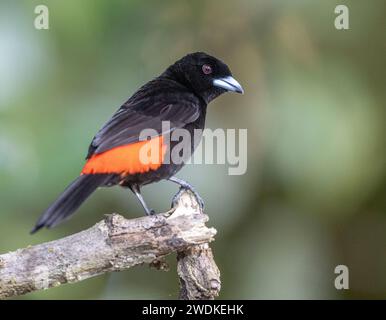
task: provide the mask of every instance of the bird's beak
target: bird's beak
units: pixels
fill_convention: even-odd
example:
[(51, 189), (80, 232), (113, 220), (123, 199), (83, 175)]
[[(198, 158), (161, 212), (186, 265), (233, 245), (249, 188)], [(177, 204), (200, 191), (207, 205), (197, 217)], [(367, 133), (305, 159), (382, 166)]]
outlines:
[(244, 92), (243, 88), (242, 87), (237, 80), (236, 80), (231, 76), (226, 77), (220, 78), (213, 80), (213, 84), (214, 86), (222, 88), (228, 91), (231, 91), (243, 94)]

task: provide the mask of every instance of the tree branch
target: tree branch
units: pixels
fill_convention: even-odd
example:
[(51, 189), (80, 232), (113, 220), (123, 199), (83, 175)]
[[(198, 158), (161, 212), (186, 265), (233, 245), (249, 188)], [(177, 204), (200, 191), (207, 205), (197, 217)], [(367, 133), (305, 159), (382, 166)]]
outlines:
[(208, 216), (202, 213), (194, 196), (188, 191), (183, 191), (176, 204), (169, 212), (128, 220), (117, 214), (108, 215), (105, 219), (88, 229), (70, 236), (57, 240), (17, 250), (0, 256), (0, 299), (16, 296), (37, 290), (46, 289), (66, 283), (73, 283), (108, 272), (126, 270), (136, 265), (148, 263), (162, 268), (162, 258), (173, 252), (177, 252), (178, 268), (181, 290), (180, 299), (212, 299), (218, 295), (220, 288), (219, 271), (214, 261), (208, 243), (213, 240), (216, 233), (215, 228), (207, 228), (205, 224), (208, 220)]

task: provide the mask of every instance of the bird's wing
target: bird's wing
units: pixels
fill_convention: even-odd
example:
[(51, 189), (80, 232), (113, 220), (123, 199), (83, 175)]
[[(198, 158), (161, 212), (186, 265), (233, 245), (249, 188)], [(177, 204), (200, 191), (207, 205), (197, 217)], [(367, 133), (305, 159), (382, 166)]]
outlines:
[(191, 94), (181, 92), (177, 95), (170, 95), (166, 98), (163, 94), (155, 95), (150, 97), (142, 96), (137, 99), (129, 99), (98, 132), (93, 139), (88, 152), (87, 159), (93, 155), (98, 154), (119, 146), (126, 145), (138, 142), (141, 132), (145, 129), (153, 129), (158, 133), (153, 135), (156, 136), (166, 133), (162, 127), (162, 121), (170, 121), (170, 128), (169, 132), (177, 128), (181, 128), (186, 124), (193, 122), (199, 117), (200, 113), (199, 103), (197, 98)]

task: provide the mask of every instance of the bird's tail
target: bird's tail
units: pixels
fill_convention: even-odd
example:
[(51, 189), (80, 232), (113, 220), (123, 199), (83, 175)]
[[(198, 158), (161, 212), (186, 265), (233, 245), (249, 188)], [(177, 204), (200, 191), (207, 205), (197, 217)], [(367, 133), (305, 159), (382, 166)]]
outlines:
[(31, 231), (31, 234), (44, 227), (50, 228), (55, 226), (75, 212), (80, 206), (98, 187), (106, 184), (111, 180), (112, 176), (111, 174), (90, 174), (88, 175), (82, 175), (72, 182), (50, 207), (44, 212), (37, 222), (35, 226)]

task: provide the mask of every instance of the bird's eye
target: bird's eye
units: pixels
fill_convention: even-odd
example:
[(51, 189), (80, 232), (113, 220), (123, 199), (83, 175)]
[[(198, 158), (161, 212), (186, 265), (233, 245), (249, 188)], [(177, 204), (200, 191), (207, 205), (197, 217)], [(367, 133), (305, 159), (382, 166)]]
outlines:
[(205, 63), (202, 67), (202, 70), (204, 74), (208, 75), (212, 73), (212, 67), (210, 65), (206, 64)]

